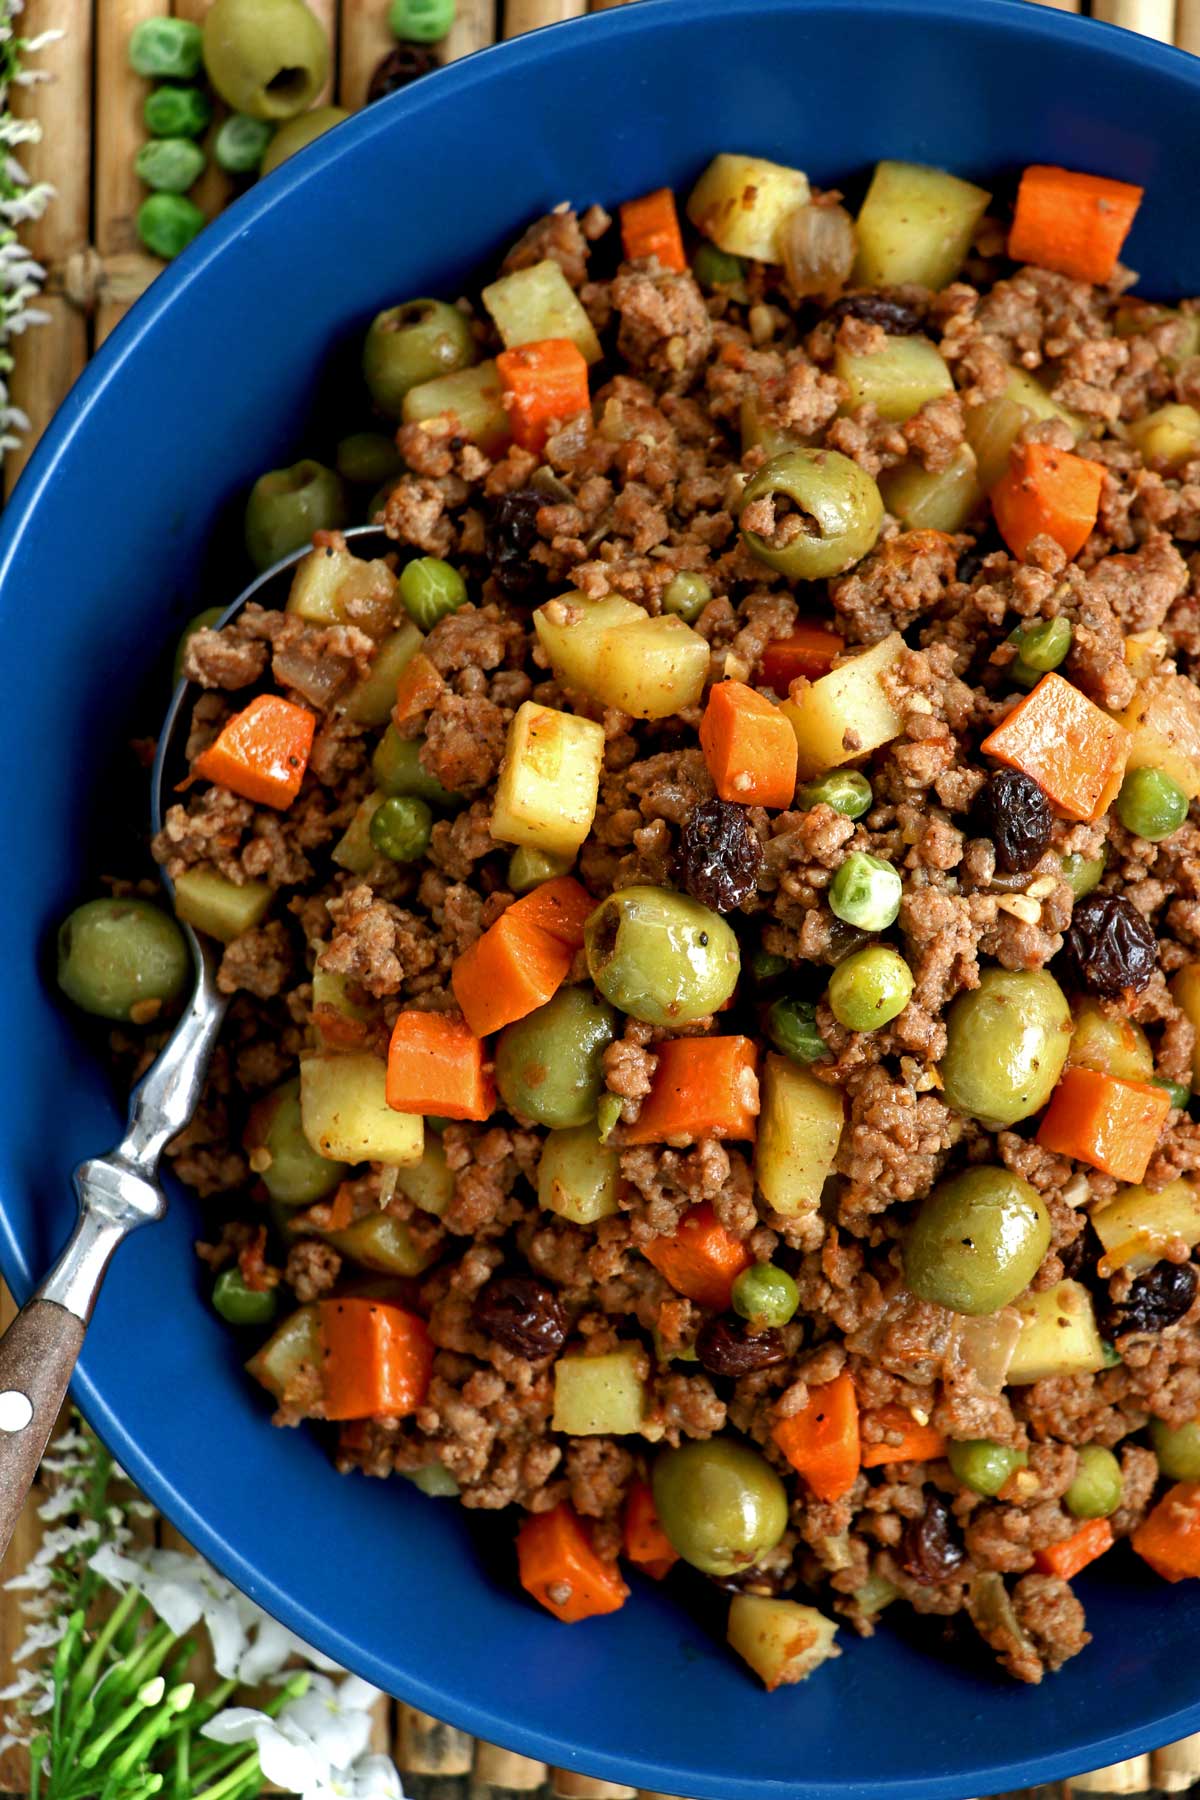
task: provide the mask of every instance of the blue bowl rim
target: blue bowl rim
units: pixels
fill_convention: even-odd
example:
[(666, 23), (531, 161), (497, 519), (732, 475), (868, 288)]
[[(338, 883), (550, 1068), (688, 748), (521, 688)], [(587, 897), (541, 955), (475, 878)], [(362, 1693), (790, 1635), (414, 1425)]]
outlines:
[[(540, 29), (447, 66), (364, 111), (311, 145), (206, 227), (200, 237), (158, 277), (75, 383), (30, 459), (0, 522), (0, 586), (5, 582), (30, 518), (68, 453), (77, 425), (140, 349), (163, 312), (270, 209), (285, 203), (319, 164), (336, 162), (347, 146), (388, 130), (401, 111), (414, 126), (428, 108), (467, 98), (476, 84), (502, 72), (512, 81), (546, 53), (547, 40), (560, 33), (625, 36), (631, 47), (668, 12), (687, 10), (690, 27), (712, 24), (728, 31), (732, 18), (760, 13), (763, 0), (640, 0), (636, 6), (620, 7)], [(93, 1382), (81, 1374), (72, 1385), (73, 1398), (125, 1471), (159, 1509), (214, 1566), (278, 1620), (346, 1667), (385, 1687), (389, 1676), (384, 1664), (259, 1573), (151, 1462)], [(976, 1794), (1033, 1785), (1079, 1773), (1083, 1758), (1088, 1768), (1100, 1768), (1200, 1730), (1200, 1692), (1193, 1704), (1153, 1718), (1133, 1732), (1097, 1736), (1086, 1744), (962, 1772), (890, 1780), (883, 1774), (866, 1786), (840, 1787), (839, 1800), (957, 1800), (968, 1780)], [(1107, 53), (1119, 61), (1188, 82), (1200, 100), (1200, 58), (1123, 29), (1021, 0), (969, 0), (972, 14), (992, 15), (1026, 38), (1070, 47), (1082, 33), (1107, 37)], [(527, 1730), (490, 1711), (485, 1700), (442, 1689), (413, 1677), (402, 1699), (476, 1736), (563, 1768), (577, 1764), (578, 1750), (550, 1727)], [(695, 1773), (642, 1755), (588, 1751), (587, 1773), (662, 1793), (683, 1794)], [(924, 27), (937, 18), (962, 23), (962, 0), (835, 0), (840, 10), (886, 12)], [(801, 1781), (726, 1780), (724, 1800), (824, 1800), (828, 1791)], [(0, 1200), (0, 1267), (19, 1300), (31, 1293), (35, 1277)], [(779, 0), (782, 5), (820, 9), (834, 0)]]

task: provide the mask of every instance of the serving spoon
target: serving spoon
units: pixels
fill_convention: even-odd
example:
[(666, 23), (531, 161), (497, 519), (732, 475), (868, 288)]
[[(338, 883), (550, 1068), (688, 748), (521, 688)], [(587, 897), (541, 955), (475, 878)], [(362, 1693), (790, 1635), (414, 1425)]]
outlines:
[[(217, 987), (218, 957), (212, 945), (180, 921), (192, 955), (196, 981), (189, 1002), (158, 1057), (131, 1092), (126, 1133), (110, 1153), (85, 1160), (73, 1173), (79, 1212), (74, 1229), (58, 1259), (0, 1340), (0, 1557), (6, 1550), (64, 1398), (112, 1255), (131, 1230), (164, 1217), (168, 1200), (157, 1174), (163, 1149), (191, 1120), (201, 1096), (207, 1069), (229, 1000)], [(190, 686), (183, 680), (176, 687), (159, 736), (151, 783), (151, 825), (155, 834), (162, 828), (164, 799), (182, 765), (182, 748), (190, 715)], [(230, 623), (249, 601), (281, 581), (309, 551), (307, 545), (253, 580), (219, 617), (217, 627)], [(368, 525), (345, 532), (347, 540), (384, 536), (379, 528)], [(171, 900), (174, 886), (163, 869), (159, 872)]]

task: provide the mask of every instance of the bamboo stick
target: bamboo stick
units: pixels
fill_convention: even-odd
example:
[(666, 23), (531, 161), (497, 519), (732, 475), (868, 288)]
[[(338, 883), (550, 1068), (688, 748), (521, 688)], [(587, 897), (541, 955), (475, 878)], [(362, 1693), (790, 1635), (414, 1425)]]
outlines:
[[(148, 84), (129, 68), (128, 43), (131, 32), (143, 20), (168, 14), (167, 0), (106, 0), (97, 9), (95, 89), (94, 240), (100, 256), (142, 254), (135, 223), (136, 212), (145, 192), (134, 173), (134, 157), (145, 136), (142, 111)], [(97, 307), (95, 326), (96, 344), (103, 342), (127, 311), (127, 302), (105, 297)]]
[(1168, 44), (1174, 42), (1175, 0), (1092, 0), (1092, 16)]
[[(31, 64), (51, 79), (11, 91), (11, 106), (18, 117), (36, 116), (44, 130), (41, 143), (22, 146), (18, 156), (32, 182), (49, 181), (57, 191), (44, 216), (22, 227), (22, 238), (35, 258), (46, 268), (87, 246), (90, 212), (92, 11), (90, 0), (27, 0), (19, 29), (29, 38), (56, 26), (65, 35), (39, 52)], [(87, 321), (60, 296), (38, 304), (49, 317), (43, 325), (32, 327), (16, 341), (11, 400), (28, 415), (30, 426), (23, 444), (8, 456), (5, 468), (6, 487), (10, 490), (39, 437), (88, 359)]]
[(479, 1739), (476, 1743), (471, 1788), (471, 1800), (502, 1800), (538, 1792), (544, 1784), (547, 1773), (546, 1765)]
[(556, 1800), (637, 1800), (636, 1790), (628, 1786), (590, 1778), (575, 1771), (560, 1768), (551, 1770), (551, 1790)]
[(396, 43), (387, 23), (387, 9), (384, 4), (356, 5), (350, 1), (340, 7), (339, 72), (339, 103), (348, 108), (356, 109), (365, 105), (369, 80), (376, 66)]
[(1200, 0), (1177, 0), (1176, 13), (1175, 44), (1180, 48), (1195, 53), (1200, 53)]
[[(216, 164), (212, 154), (212, 144), (222, 119), (228, 110), (218, 102), (217, 115), (205, 141), (205, 148), (209, 156), (208, 166), (199, 181), (190, 192), (190, 197), (210, 219), (216, 216), (232, 198), (236, 190), (234, 180)], [(211, 4), (211, 0), (172, 0), (172, 14), (179, 18), (202, 24)]]
[(581, 16), (587, 12), (587, 0), (504, 0), (504, 38), (510, 39), (532, 29)]
[(1036, 3), (1055, 9), (1077, 14), (1081, 11), (1081, 0), (1036, 0)]
[(1065, 1785), (1069, 1795), (1088, 1794), (1100, 1794), (1116, 1796), (1143, 1795), (1151, 1786), (1151, 1760), (1149, 1755), (1141, 1755), (1073, 1778)]
[(1151, 1758), (1153, 1786), (1165, 1794), (1183, 1793), (1200, 1780), (1200, 1732), (1155, 1751)]
[[(593, 11), (605, 10), (620, 5), (630, 3), (630, 0), (590, 0), (590, 10)], [(1054, 0), (1050, 1), (1054, 4)]]
[(404, 1771), (417, 1775), (458, 1778), (471, 1772), (473, 1760), (473, 1741), (469, 1734), (444, 1724), (416, 1708), (401, 1703), (398, 1710), (397, 1760)]
[(494, 43), (496, 38), (496, 0), (458, 0), (455, 22), (443, 44), (443, 61), (450, 62)]

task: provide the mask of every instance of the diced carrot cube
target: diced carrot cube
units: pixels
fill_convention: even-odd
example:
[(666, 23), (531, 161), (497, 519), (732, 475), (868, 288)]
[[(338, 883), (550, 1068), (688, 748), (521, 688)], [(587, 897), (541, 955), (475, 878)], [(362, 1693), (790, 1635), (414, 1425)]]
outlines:
[(795, 733), (785, 714), (748, 685), (727, 679), (712, 687), (699, 731), (700, 746), (718, 795), (724, 801), (775, 808), (789, 807), (795, 794), (798, 748)]
[(434, 1351), (424, 1320), (391, 1303), (355, 1297), (319, 1301), (324, 1417), (336, 1421), (380, 1416), (401, 1417), (414, 1413), (424, 1400), (432, 1369)]
[(637, 1120), (625, 1130), (626, 1143), (694, 1141), (704, 1136), (750, 1139), (755, 1135), (755, 1121), (759, 1108), (756, 1048), (752, 1040), (741, 1036), (666, 1040), (654, 1047), (658, 1061), (649, 1095), (644, 1100)]
[(589, 409), (588, 363), (577, 345), (568, 338), (538, 340), (508, 349), (498, 355), (495, 362), (504, 388), (503, 401), (514, 440), (524, 448), (539, 453), (544, 449), (552, 423), (562, 424)]
[(1075, 557), (1085, 544), (1096, 524), (1105, 471), (1102, 465), (1042, 443), (1031, 443), (1013, 448), (1006, 471), (991, 492), (991, 503), (997, 526), (1013, 555), (1023, 560), (1034, 538), (1050, 536), (1069, 559)]
[(659, 1236), (643, 1246), (643, 1253), (675, 1290), (698, 1304), (716, 1311), (728, 1311), (733, 1283), (738, 1275), (752, 1263), (753, 1257), (743, 1241), (733, 1236), (716, 1218), (710, 1205), (703, 1202), (685, 1215), (673, 1236)]
[(314, 713), (277, 695), (261, 695), (225, 724), (214, 743), (195, 758), (192, 772), (253, 802), (282, 810), (290, 806), (298, 794), (308, 762), (316, 724)]
[(1130, 744), (1129, 733), (1064, 678), (1051, 671), (1006, 716), (981, 745), (982, 752), (1032, 777), (1043, 789), (1055, 810), (1071, 820), (1092, 822), (1101, 817), (1120, 788)]
[(614, 1565), (598, 1557), (585, 1527), (568, 1502), (563, 1501), (551, 1511), (525, 1517), (517, 1534), (517, 1548), (521, 1584), (540, 1604), (563, 1622), (573, 1622), (619, 1610), (630, 1592)]
[(1041, 1573), (1052, 1575), (1068, 1582), (1083, 1569), (1111, 1548), (1114, 1542), (1114, 1536), (1108, 1518), (1088, 1520), (1069, 1537), (1035, 1552), (1035, 1565)]
[(1034, 165), (1027, 168), (1021, 177), (1008, 248), (1011, 259), (1050, 269), (1082, 281), (1101, 284), (1109, 281), (1145, 191), (1141, 186), (1054, 166)]
[(786, 697), (793, 681), (802, 676), (810, 680), (817, 680), (831, 669), (845, 646), (844, 636), (830, 629), (814, 623), (799, 623), (789, 637), (774, 640), (767, 644), (761, 656), (759, 667), (763, 684), (770, 687), (781, 696)]
[(1174, 1582), (1190, 1577), (1200, 1577), (1200, 1482), (1180, 1482), (1171, 1487), (1133, 1533), (1131, 1540), (1134, 1550), (1164, 1579)]
[(680, 1558), (662, 1527), (655, 1508), (652, 1489), (647, 1482), (635, 1480), (628, 1493), (623, 1515), (623, 1542), (626, 1558), (656, 1580), (664, 1577)]
[(861, 1463), (858, 1403), (850, 1373), (844, 1372), (833, 1381), (811, 1388), (807, 1405), (799, 1412), (776, 1422), (772, 1434), (776, 1444), (818, 1498), (831, 1503), (843, 1497), (854, 1485)]
[(683, 274), (688, 268), (673, 191), (667, 186), (641, 197), (624, 203), (619, 207), (625, 259), (631, 261), (654, 256), (664, 268)]
[(489, 1118), (496, 1102), (491, 1080), (485, 1066), (485, 1046), (463, 1021), (442, 1013), (403, 1011), (396, 1018), (389, 1045), (386, 1087), (387, 1105), (401, 1112), (428, 1114), (455, 1119), (483, 1120)]
[(1117, 1078), (1082, 1066), (1068, 1067), (1058, 1081), (1037, 1133), (1037, 1141), (1045, 1149), (1086, 1163), (1124, 1182), (1141, 1183), (1172, 1104), (1166, 1089), (1148, 1083)]

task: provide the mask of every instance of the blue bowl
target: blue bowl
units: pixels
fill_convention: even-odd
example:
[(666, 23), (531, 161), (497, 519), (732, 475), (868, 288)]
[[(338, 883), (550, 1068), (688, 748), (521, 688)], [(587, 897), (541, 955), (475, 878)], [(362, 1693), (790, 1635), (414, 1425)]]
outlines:
[[(230, 598), (244, 576), (233, 538), (240, 498), (255, 475), (327, 440), (318, 420), (346, 414), (355, 346), (371, 313), (402, 295), (448, 291), (495, 256), (531, 216), (561, 199), (615, 201), (667, 181), (685, 188), (715, 149), (744, 148), (804, 166), (822, 184), (846, 180), (883, 155), (925, 160), (986, 181), (1038, 159), (1143, 182), (1148, 193), (1127, 251), (1149, 296), (1200, 292), (1200, 248), (1192, 169), (1200, 64), (1134, 36), (1000, 0), (647, 0), (487, 52), (369, 110), (240, 201), (158, 282), (76, 386), (17, 489), (0, 536), (0, 601), (9, 672), (27, 667), (0, 710), (7, 872), (0, 893), (8, 988), (0, 1044), (0, 1264), (23, 1297), (68, 1230), (72, 1165), (116, 1139), (120, 1110), (101, 1060), (45, 984), (45, 949), (55, 921), (78, 897), (85, 867), (117, 871), (126, 857), (111, 817), (131, 718), (160, 712), (167, 680), (150, 685), (152, 663), (194, 609)], [(91, 1329), (75, 1387), (81, 1405), (132, 1476), (198, 1547), (261, 1604), (351, 1668), (457, 1725), (539, 1757), (669, 1793), (734, 1800), (922, 1800), (989, 1793), (1099, 1765), (1200, 1727), (1200, 1590), (1157, 1583), (1119, 1554), (1081, 1584), (1096, 1642), (1040, 1690), (1007, 1685), (912, 1622), (857, 1644), (803, 1688), (767, 1697), (720, 1643), (718, 1608), (697, 1615), (644, 1583), (621, 1614), (566, 1631), (522, 1598), (513, 1578), (510, 1525), (426, 1500), (405, 1483), (337, 1478), (313, 1435), (272, 1430), (227, 1330), (203, 1302), (192, 1249), (199, 1209), (179, 1196), (167, 1221), (121, 1250)]]

